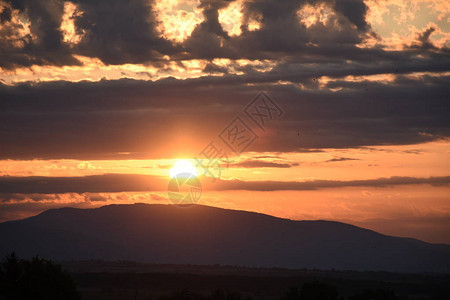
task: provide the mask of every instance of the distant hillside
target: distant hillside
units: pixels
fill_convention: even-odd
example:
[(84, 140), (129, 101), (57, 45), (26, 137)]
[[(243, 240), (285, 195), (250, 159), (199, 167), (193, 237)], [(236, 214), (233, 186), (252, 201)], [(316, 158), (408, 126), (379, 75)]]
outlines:
[(256, 213), (223, 209), (198, 205), (185, 208), (169, 205), (134, 204), (130, 205), (110, 205), (95, 209), (84, 209), (66, 208), (46, 211), (34, 217), (0, 224), (0, 255), (14, 250), (20, 255), (26, 257), (38, 254), (43, 257), (61, 260), (84, 260), (88, 259), (119, 260), (157, 263), (209, 265), (213, 264), (266, 267), (305, 268), (353, 270), (379, 270), (403, 272), (450, 272), (450, 246), (431, 244), (412, 239), (387, 236), (344, 223), (325, 221), (294, 221)]

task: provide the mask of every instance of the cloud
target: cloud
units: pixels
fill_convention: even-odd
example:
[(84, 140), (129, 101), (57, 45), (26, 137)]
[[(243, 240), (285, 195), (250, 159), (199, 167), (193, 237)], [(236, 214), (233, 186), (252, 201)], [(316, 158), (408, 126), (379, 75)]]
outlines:
[(72, 55), (70, 47), (62, 42), (63, 37), (60, 28), (64, 11), (64, 2), (56, 0), (45, 1), (41, 0), (31, 1), (23, 0), (17, 1), (0, 1), (0, 9), (2, 9), (2, 16), (0, 30), (0, 49), (2, 56), (0, 63), (0, 68), (12, 69), (18, 66), (45, 65), (78, 65), (81, 63)]
[[(156, 176), (128, 174), (106, 174), (80, 177), (10, 177), (6, 176), (0, 177), (0, 189), (2, 193), (0, 197), (4, 203), (10, 200), (25, 200), (29, 198), (28, 194), (32, 194), (36, 202), (49, 197), (41, 194), (52, 194), (57, 198), (57, 194), (74, 193), (80, 194), (87, 193), (95, 200), (99, 201), (105, 197), (97, 193), (143, 192), (165, 191), (167, 187), (167, 179)], [(206, 190), (240, 190), (263, 191), (290, 190), (314, 190), (328, 188), (359, 187), (385, 187), (401, 185), (407, 185), (428, 184), (437, 186), (450, 184), (450, 176), (422, 178), (410, 177), (396, 177), (361, 180), (340, 181), (332, 180), (317, 180), (300, 182), (296, 181), (252, 181), (230, 180), (219, 180), (213, 184), (206, 180), (201, 181)], [(151, 198), (155, 200), (162, 200), (162, 198)]]
[(423, 50), (432, 49), (436, 48), (432, 43), (430, 40), (430, 36), (435, 30), (436, 32), (436, 28), (432, 27), (429, 27), (423, 32), (419, 34), (418, 35), (417, 39), (417, 43), (410, 45), (410, 48), (422, 49)]
[[(69, 66), (81, 64), (79, 56), (100, 59), (105, 65), (138, 64), (149, 64), (162, 67), (168, 60), (229, 58), (234, 59), (276, 59), (300, 56), (329, 60), (333, 58), (364, 60), (371, 56), (393, 56), (396, 52), (385, 52), (380, 45), (362, 49), (359, 45), (377, 35), (367, 21), (368, 7), (364, 0), (286, 0), (281, 3), (273, 0), (243, 1), (237, 6), (235, 1), (198, 1), (198, 7), (190, 7), (196, 12), (186, 11), (186, 7), (174, 1), (168, 8), (169, 12), (162, 10), (160, 1), (135, 0), (126, 2), (105, 0), (92, 1), (86, 0), (70, 0), (71, 10), (67, 10), (67, 0), (2, 0), (0, 38), (3, 42), (0, 47), (4, 56), (0, 63), (0, 67), (7, 69), (37, 65)], [(229, 11), (241, 17), (236, 22), (241, 24), (238, 35), (229, 34), (219, 20), (219, 12)], [(441, 51), (427, 41), (431, 32), (426, 31), (421, 37), (421, 50)], [(182, 30), (181, 18), (190, 30)], [(185, 12), (177, 18), (177, 7)], [(318, 13), (321, 9), (327, 11), (326, 17)], [(169, 27), (176, 27), (175, 32), (170, 32)], [(250, 26), (257, 21), (258, 27)], [(308, 18), (308, 27), (303, 23)], [(199, 10), (204, 17), (197, 16)], [(70, 32), (67, 26), (70, 20)], [(165, 29), (161, 35), (161, 26)], [(235, 9), (242, 10), (236, 14)], [(71, 39), (70, 34), (77, 37)]]
[[(71, 2), (74, 12), (68, 17), (65, 2), (58, 0), (1, 1), (0, 49), (5, 55), (0, 64), (4, 69), (10, 69), (10, 83), (22, 78), (12, 70), (20, 66), (60, 66), (90, 64), (118, 65), (114, 76), (131, 76), (144, 72), (142, 66), (154, 68), (149, 74), (160, 80), (134, 80), (130, 79), (70, 82), (54, 80), (69, 70), (56, 68), (42, 76), (42, 70), (31, 68), (34, 78), (52, 81), (47, 83), (29, 82), (8, 85), (0, 84), (0, 155), (1, 159), (65, 158), (88, 159), (109, 159), (122, 158), (118, 153), (130, 152), (129, 158), (157, 158), (178, 156), (180, 147), (186, 156), (194, 156), (234, 118), (259, 90), (267, 90), (288, 113), (271, 125), (277, 134), (266, 133), (251, 146), (250, 151), (290, 152), (326, 148), (340, 148), (418, 143), (448, 137), (450, 132), (447, 95), (450, 65), (448, 49), (429, 46), (432, 26), (418, 37), (417, 45), (397, 51), (387, 51), (380, 46), (366, 48), (357, 46), (374, 32), (366, 20), (368, 8), (363, 0), (310, 1), (298, 0), (275, 1), (269, 0), (243, 2), (239, 5), (232, 1), (201, 1), (198, 10), (204, 15), (188, 37), (178, 41), (166, 40), (158, 28), (160, 19), (152, 1), (134, 0), (126, 4), (107, 0), (94, 1), (76, 0)], [(218, 14), (229, 8), (241, 8), (241, 35), (233, 35), (224, 30)], [(73, 23), (73, 31), (82, 38), (75, 43), (65, 43), (61, 22), (69, 18)], [(100, 78), (96, 70), (80, 68), (76, 78)], [(249, 22), (257, 19), (260, 24), (258, 30), (249, 30)], [(164, 77), (172, 74), (177, 70), (177, 77)], [(123, 70), (121, 64), (132, 64)]]
[(382, 178), (366, 180), (334, 181), (336, 180), (317, 180), (302, 182), (298, 182), (292, 181), (288, 182), (280, 181), (250, 181), (230, 180), (228, 181), (222, 180), (215, 184), (214, 189), (221, 190), (241, 190), (264, 191), (291, 190), (314, 190), (328, 188), (359, 187), (385, 187), (401, 185), (407, 185), (428, 184), (437, 186), (450, 184), (450, 176), (445, 176), (443, 177), (431, 177), (427, 178), (405, 177), (398, 177)]
[(165, 197), (159, 196), (161, 195), (153, 194), (154, 193), (150, 194), (150, 199), (154, 201), (166, 201), (169, 200)]
[(229, 167), (234, 168), (289, 168), (300, 165), (297, 163), (291, 163), (271, 162), (267, 161), (251, 160), (247, 160), (241, 162), (230, 164)]
[(156, 17), (152, 8), (153, 1), (136, 0), (125, 3), (119, 2), (113, 2), (106, 0), (93, 1), (85, 0), (78, 0), (73, 2), (78, 4), (81, 14), (75, 17), (75, 24), (78, 29), (84, 32), (83, 38), (74, 50), (78, 54), (93, 57), (98, 57), (106, 64), (140, 63), (157, 60), (161, 60), (164, 54), (170, 54), (179, 51), (171, 42), (159, 36), (155, 26), (157, 26)]
[[(7, 17), (2, 18), (10, 30), (0, 30), (0, 38), (6, 39), (7, 43), (2, 43), (2, 49), (6, 56), (1, 62), (0, 67), (11, 68), (17, 66), (44, 65), (76, 65), (81, 63), (74, 56), (81, 55), (100, 58), (105, 64), (137, 63), (158, 60), (165, 54), (171, 54), (181, 50), (164, 38), (159, 37), (155, 27), (157, 23), (152, 8), (152, 1), (137, 0), (126, 3), (99, 0), (95, 1), (76, 0), (71, 1), (76, 7), (76, 12), (73, 16), (74, 32), (80, 34), (80, 41), (74, 45), (64, 42), (64, 29), (60, 29), (63, 21), (65, 0), (22, 0), (20, 1), (7, 1), (2, 4), (4, 8), (2, 14)], [(28, 28), (30, 30), (18, 41), (15, 37)], [(18, 17), (11, 19), (10, 15)], [(21, 22), (26, 19), (26, 23)]]
[(345, 161), (360, 160), (358, 159), (353, 158), (339, 157), (335, 157), (326, 161), (327, 162), (338, 162)]
[(370, 25), (366, 21), (366, 16), (368, 8), (364, 1), (356, 0), (336, 0), (334, 6), (335, 10), (345, 16), (349, 20), (361, 31), (366, 31), (370, 29)]
[[(158, 176), (154, 176), (127, 174), (106, 174), (102, 175), (97, 175), (78, 177), (41, 177), (37, 176), (29, 177), (12, 177), (6, 176), (0, 177), (0, 189), (2, 192), (2, 199), (11, 199), (6, 197), (9, 194), (51, 194), (74, 193), (100, 193), (107, 192), (112, 193), (128, 191), (158, 191), (165, 190), (167, 186), (167, 180)], [(15, 199), (20, 198), (14, 195)]]
[[(265, 89), (286, 112), (281, 119), (269, 123), (270, 131), (264, 134), (249, 147), (248, 151), (287, 152), (326, 148), (343, 148), (390, 144), (394, 145), (418, 143), (448, 137), (450, 133), (447, 94), (448, 76), (425, 76), (410, 78), (399, 75), (390, 83), (364, 81), (358, 82), (339, 80), (328, 82), (327, 87), (341, 89), (338, 93), (318, 87), (312, 80), (314, 73), (294, 75), (295, 66), (285, 71), (278, 70), (250, 74), (246, 76), (226, 75), (221, 77), (207, 76), (195, 79), (180, 80), (169, 78), (153, 82), (132, 80), (89, 82), (73, 82), (25, 83), (14, 86), (0, 85), (0, 138), (2, 142), (0, 157), (18, 159), (48, 158), (107, 159), (124, 158), (117, 153), (129, 152), (128, 158), (167, 158), (179, 156), (178, 149), (184, 149), (184, 156), (196, 156), (253, 98), (259, 89)], [(272, 85), (274, 78), (290, 80), (292, 84)], [(302, 90), (296, 82), (312, 86)], [(331, 68), (323, 74), (332, 75), (335, 71)], [(443, 60), (441, 66), (447, 63)]]

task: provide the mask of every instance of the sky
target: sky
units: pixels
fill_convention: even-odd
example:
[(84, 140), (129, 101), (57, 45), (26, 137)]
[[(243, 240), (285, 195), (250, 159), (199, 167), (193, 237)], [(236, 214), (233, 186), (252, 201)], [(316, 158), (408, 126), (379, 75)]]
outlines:
[[(184, 160), (196, 165), (202, 191), (198, 204), (253, 211), (296, 220), (332, 220), (345, 222), (391, 235), (417, 238), (429, 242), (450, 244), (450, 2), (446, 0), (255, 0), (251, 1), (173, 0), (90, 1), (34, 0), (0, 0), (0, 222), (28, 217), (52, 208), (67, 207), (92, 208), (109, 204), (150, 203), (171, 203), (167, 190), (172, 168), (177, 161)], [(214, 149), (219, 162), (213, 174), (198, 164), (210, 158)]]

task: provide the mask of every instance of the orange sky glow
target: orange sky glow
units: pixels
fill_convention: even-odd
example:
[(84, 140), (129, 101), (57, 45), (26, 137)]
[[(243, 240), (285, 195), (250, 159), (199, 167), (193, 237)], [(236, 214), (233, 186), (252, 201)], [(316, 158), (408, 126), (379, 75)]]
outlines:
[[(239, 115), (258, 90), (272, 89), (270, 95), (288, 106), (298, 100), (299, 116), (288, 109), (283, 117), (268, 126), (267, 131), (257, 130), (259, 138), (243, 154), (232, 156), (230, 166), (222, 170), (219, 183), (201, 175), (203, 191), (199, 204), (254, 211), (292, 219), (321, 219), (341, 221), (371, 229), (385, 234), (412, 237), (435, 243), (450, 243), (450, 141), (442, 126), (435, 130), (428, 129), (440, 120), (426, 117), (418, 126), (400, 118), (407, 113), (395, 101), (406, 99), (414, 94), (408, 86), (421, 82), (426, 95), (429, 85), (448, 85), (449, 69), (433, 62), (432, 70), (424, 61), (428, 54), (448, 56), (450, 44), (450, 2), (445, 0), (366, 0), (365, 27), (350, 18), (346, 18), (327, 1), (316, 4), (301, 4), (293, 14), (304, 34), (287, 41), (287, 49), (296, 47), (292, 40), (305, 40), (305, 54), (284, 54), (272, 43), (258, 53), (251, 52), (265, 40), (257, 35), (270, 26), (262, 10), (253, 9), (254, 1), (237, 1), (202, 4), (199, 0), (157, 0), (148, 10), (154, 18), (151, 43), (170, 42), (171, 51), (155, 50), (152, 61), (106, 55), (114, 48), (123, 49), (125, 44), (111, 45), (104, 56), (92, 54), (88, 42), (99, 42), (92, 34), (98, 27), (80, 27), (88, 13), (77, 2), (63, 1), (59, 27), (64, 53), (70, 53), (70, 63), (57, 62), (55, 56), (34, 60), (29, 64), (11, 61), (22, 51), (27, 51), (24, 42), (31, 41), (41, 46), (40, 34), (44, 29), (36, 29), (28, 13), (0, 0), (0, 12), (10, 9), (12, 17), (0, 24), (0, 35), (10, 56), (0, 65), (0, 91), (21, 97), (33, 89), (51, 90), (57, 97), (65, 98), (58, 88), (67, 84), (77, 93), (79, 85), (87, 88), (86, 94), (100, 103), (101, 111), (92, 127), (97, 136), (79, 140), (80, 149), (72, 148), (73, 135), (62, 133), (56, 138), (24, 134), (24, 143), (9, 143), (17, 133), (7, 127), (1, 129), (0, 148), (7, 149), (0, 157), (0, 178), (38, 178), (41, 183), (54, 178), (100, 178), (105, 175), (144, 175), (157, 181), (128, 189), (91, 192), (76, 189), (52, 193), (50, 189), (0, 190), (0, 222), (32, 216), (49, 208), (68, 206), (88, 208), (115, 203), (170, 203), (166, 192), (170, 169), (178, 159), (193, 160), (203, 148), (233, 117)], [(19, 117), (25, 133), (37, 127), (49, 132), (57, 127), (33, 121), (33, 107), (59, 122), (74, 112), (78, 121), (64, 129), (70, 133), (78, 124), (80, 132), (89, 132), (87, 114), (97, 112), (84, 103), (72, 110), (55, 101), (55, 109), (30, 101), (31, 108), (22, 115), (17, 114), (13, 97), (4, 97), (13, 112), (11, 119)], [(374, 115), (369, 111), (361, 122), (371, 134), (354, 141), (351, 137), (352, 124), (358, 113), (356, 107), (365, 101), (374, 106)], [(382, 57), (402, 57), (403, 51), (419, 61), (417, 68), (387, 63), (369, 65), (376, 53), (382, 52)], [(347, 95), (359, 97), (354, 107), (336, 112), (318, 107), (334, 96), (345, 102)], [(323, 54), (332, 49), (327, 43), (345, 35), (348, 39), (343, 47), (351, 48), (353, 59), (337, 53), (336, 59)], [(206, 8), (209, 4), (217, 13), (218, 28), (213, 38), (202, 31), (216, 27), (207, 22)], [(393, 92), (388, 104), (373, 104), (366, 95), (378, 99), (392, 88), (406, 89), (405, 93)], [(422, 111), (442, 114), (448, 107), (433, 108), (424, 104)], [(150, 108), (141, 106), (145, 98), (163, 99)], [(125, 94), (122, 89), (107, 86), (112, 82), (131, 84)], [(332, 126), (314, 119), (316, 110), (323, 114), (323, 120), (334, 119)], [(375, 130), (393, 125), (399, 133), (379, 133)], [(327, 128), (335, 125), (342, 129), (341, 134), (327, 135)], [(274, 189), (260, 190), (258, 183), (273, 182)], [(239, 44), (247, 37), (252, 38), (249, 50)], [(391, 118), (387, 121), (377, 119), (379, 110)], [(106, 92), (95, 94), (95, 84), (101, 85)], [(412, 139), (400, 138), (405, 127)], [(300, 184), (298, 188), (285, 187), (284, 183)], [(214, 43), (216, 50), (201, 52)], [(113, 126), (124, 123), (123, 133)], [(57, 146), (49, 141), (56, 139), (63, 141)], [(165, 88), (160, 92), (155, 86), (161, 83)], [(198, 88), (191, 94), (184, 87)], [(125, 104), (113, 99), (116, 93)], [(42, 95), (36, 101), (50, 101)], [(4, 114), (0, 98), (0, 118)], [(349, 117), (338, 115), (350, 111)], [(63, 114), (54, 118), (55, 111)], [(116, 136), (122, 137), (113, 145)], [(35, 148), (37, 153), (26, 152)], [(312, 127), (315, 134), (308, 135)], [(137, 125), (130, 129), (128, 123)]]

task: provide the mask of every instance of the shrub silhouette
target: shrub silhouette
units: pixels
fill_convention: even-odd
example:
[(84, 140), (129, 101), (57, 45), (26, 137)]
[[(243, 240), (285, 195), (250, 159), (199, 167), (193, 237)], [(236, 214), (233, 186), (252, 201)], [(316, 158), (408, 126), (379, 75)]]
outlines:
[(315, 281), (317, 282), (306, 283), (304, 284), (300, 293), (300, 298), (303, 300), (337, 300), (339, 295), (336, 287), (323, 283)]
[(395, 300), (399, 299), (395, 294), (393, 291), (390, 291), (378, 289), (379, 290), (364, 290), (363, 292), (350, 297), (348, 298), (351, 300), (364, 300), (368, 299), (375, 300)]
[(240, 293), (227, 290), (220, 289), (216, 289), (218, 290), (213, 291), (209, 297), (208, 298), (208, 299), (213, 300), (234, 300), (251, 299), (248, 297), (243, 297)]
[(240, 293), (221, 289), (214, 290), (209, 296), (204, 296), (198, 293), (187, 290), (173, 292), (170, 296), (163, 296), (158, 299), (163, 300), (241, 300), (245, 299), (246, 300), (250, 300), (250, 297), (243, 297)]
[(286, 300), (296, 300), (300, 299), (300, 295), (299, 291), (297, 287), (290, 287), (288, 291), (286, 292), (284, 297), (281, 299)]
[(182, 291), (177, 291), (168, 296), (164, 296), (160, 297), (160, 300), (203, 300), (206, 298), (200, 294), (188, 290), (184, 290)]
[(40, 299), (53, 300), (64, 299), (71, 300), (80, 299), (76, 286), (69, 273), (63, 270), (60, 265), (47, 260), (35, 257), (30, 260), (19, 259), (15, 253), (6, 256), (0, 264), (0, 299)]
[(304, 283), (300, 291), (296, 287), (292, 287), (288, 290), (283, 298), (285, 300), (337, 300), (339, 296), (338, 292), (336, 287), (323, 283), (315, 281), (310, 283)]

